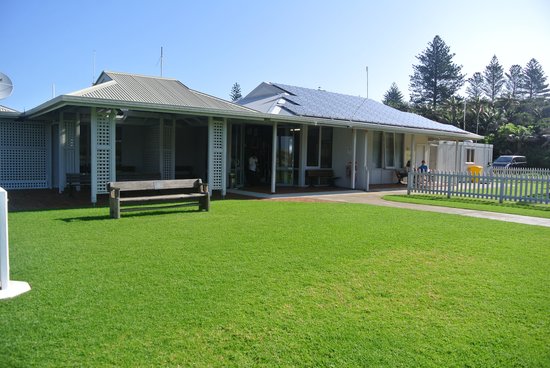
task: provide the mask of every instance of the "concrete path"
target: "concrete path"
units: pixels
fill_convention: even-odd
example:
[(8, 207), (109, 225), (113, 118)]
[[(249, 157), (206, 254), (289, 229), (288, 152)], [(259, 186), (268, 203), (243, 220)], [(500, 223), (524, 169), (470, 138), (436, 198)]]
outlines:
[(480, 218), (540, 226), (550, 227), (550, 219), (517, 215), (474, 210), (453, 208), (437, 206), (387, 201), (381, 198), (385, 195), (394, 194), (406, 194), (406, 190), (398, 190), (394, 191), (364, 192), (359, 191), (344, 193), (333, 194), (329, 193), (325, 193), (312, 196), (321, 200), (338, 202), (357, 203), (361, 203), (381, 206), (401, 208), (433, 212), (459, 215)]

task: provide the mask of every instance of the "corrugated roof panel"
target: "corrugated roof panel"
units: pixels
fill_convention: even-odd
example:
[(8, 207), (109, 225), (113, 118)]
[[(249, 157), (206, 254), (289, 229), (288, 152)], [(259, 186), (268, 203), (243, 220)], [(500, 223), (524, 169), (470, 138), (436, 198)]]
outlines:
[(357, 96), (353, 96), (319, 90), (305, 88), (276, 83), (270, 83), (273, 85), (291, 94), (292, 95), (283, 95), (285, 99), (292, 102), (294, 104), (285, 104), (285, 108), (297, 115), (332, 119), (345, 120), (357, 122), (374, 123), (383, 125), (396, 126), (465, 133), (465, 131), (453, 126), (436, 122), (415, 114), (403, 112), (378, 102)]
[(71, 95), (94, 98), (143, 103), (198, 108), (202, 108), (235, 111), (242, 111), (251, 112), (248, 108), (192, 90), (180, 82), (174, 79), (152, 77), (130, 74), (111, 72), (104, 72), (99, 79), (103, 82), (88, 88), (68, 94)]
[(2, 105), (0, 105), (0, 112), (10, 112), (17, 113), (18, 111), (7, 107)]

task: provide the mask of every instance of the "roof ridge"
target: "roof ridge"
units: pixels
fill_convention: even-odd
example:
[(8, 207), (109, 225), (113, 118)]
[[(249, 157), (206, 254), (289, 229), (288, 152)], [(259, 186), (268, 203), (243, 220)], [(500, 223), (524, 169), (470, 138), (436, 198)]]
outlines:
[(113, 74), (129, 76), (146, 78), (157, 79), (167, 80), (174, 81), (180, 81), (174, 78), (170, 78), (159, 76), (154, 76), (141, 74), (122, 72), (110, 71), (104, 70), (103, 73), (108, 74), (106, 75)]

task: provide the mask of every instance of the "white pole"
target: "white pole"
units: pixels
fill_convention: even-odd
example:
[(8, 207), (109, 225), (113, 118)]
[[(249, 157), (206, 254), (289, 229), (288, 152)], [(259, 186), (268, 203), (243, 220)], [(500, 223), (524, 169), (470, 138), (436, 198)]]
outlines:
[(8, 201), (7, 197), (7, 193), (4, 189), (0, 188), (0, 289), (7, 289), (9, 285), (9, 261), (8, 238), (7, 208)]
[(9, 275), (9, 253), (8, 218), (8, 201), (7, 192), (2, 188), (0, 188), (0, 299), (12, 298), (30, 290), (30, 287), (28, 283), (20, 281), (11, 281)]
[(272, 157), (271, 178), (271, 193), (275, 195), (276, 189), (276, 171), (277, 139), (277, 123), (275, 122), (273, 126), (272, 141)]
[(356, 168), (356, 142), (357, 138), (356, 129), (352, 129), (352, 152), (351, 173), (351, 189), (355, 189)]
[(369, 187), (370, 185), (369, 180), (368, 159), (368, 131), (365, 131), (364, 138), (364, 159), (365, 179), (364, 190), (369, 192)]

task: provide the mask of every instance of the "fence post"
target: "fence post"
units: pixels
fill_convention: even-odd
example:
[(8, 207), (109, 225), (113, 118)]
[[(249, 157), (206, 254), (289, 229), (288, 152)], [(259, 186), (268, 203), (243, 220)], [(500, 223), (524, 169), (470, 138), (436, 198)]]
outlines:
[(504, 192), (504, 186), (506, 177), (502, 176), (501, 178), (500, 176), (500, 186), (499, 199), (499, 203), (503, 204)]
[(407, 183), (407, 195), (410, 195), (412, 188), (412, 184), (415, 179), (414, 176), (414, 171), (412, 170), (410, 170), (408, 174)]
[(452, 174), (453, 173), (449, 172), (447, 174), (447, 198), (451, 199), (451, 191), (452, 183), (453, 179)]
[(7, 192), (2, 188), (0, 188), (0, 299), (12, 298), (30, 290), (30, 287), (28, 283), (20, 281), (11, 281), (9, 275), (9, 251), (8, 220), (8, 201)]

